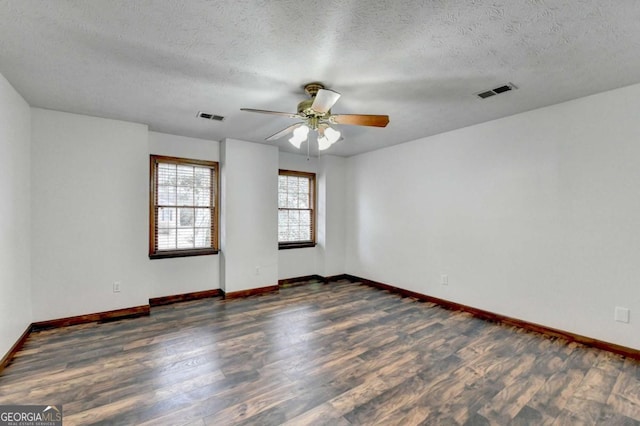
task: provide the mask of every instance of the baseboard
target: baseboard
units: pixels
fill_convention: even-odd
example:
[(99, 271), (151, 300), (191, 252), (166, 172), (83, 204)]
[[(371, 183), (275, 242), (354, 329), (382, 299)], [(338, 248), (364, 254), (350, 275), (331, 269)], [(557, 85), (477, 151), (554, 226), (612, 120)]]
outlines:
[(575, 342), (625, 356), (629, 358), (640, 360), (640, 350), (635, 349), (604, 341), (553, 328), (519, 319), (510, 317), (465, 305), (407, 290), (387, 284), (366, 279), (351, 275), (346, 274), (345, 278), (352, 282), (359, 283), (401, 295), (407, 297), (411, 297), (419, 300), (433, 303), (447, 309), (466, 312), (476, 317), (490, 321), (518, 327), (526, 330), (540, 333), (546, 335), (565, 339), (571, 342)]
[(350, 275), (346, 274), (340, 274), (338, 275), (328, 276), (324, 277), (325, 282), (334, 282), (342, 280), (350, 280)]
[(325, 283), (334, 282), (341, 280), (349, 280), (350, 276), (346, 274), (342, 274), (329, 276), (325, 276), (314, 274), (310, 275), (303, 276), (284, 279), (278, 281), (278, 286), (290, 286), (298, 284), (302, 284), (313, 280), (325, 282)]
[(306, 283), (306, 282), (314, 280), (319, 281), (325, 282), (326, 278), (320, 275), (315, 274), (311, 275), (297, 277), (278, 280), (278, 286), (281, 287), (293, 286)]
[(149, 305), (152, 307), (166, 305), (181, 302), (201, 299), (208, 298), (217, 297), (221, 295), (221, 291), (218, 289), (211, 290), (207, 290), (187, 293), (175, 295), (152, 298), (149, 299)]
[(20, 351), (24, 345), (29, 335), (32, 330), (32, 324), (30, 324), (23, 333), (5, 355), (0, 360), (0, 375), (4, 369), (10, 364), (14, 357), (16, 353)]
[(324, 277), (318, 274), (309, 275), (282, 279), (278, 280), (278, 285), (245, 290), (241, 291), (225, 293), (224, 291), (221, 291), (223, 298), (228, 299), (246, 297), (277, 291), (282, 287), (290, 287), (307, 284), (310, 281), (319, 281), (325, 283), (338, 279), (344, 279), (347, 275), (338, 275), (331, 277)]
[(47, 329), (63, 327), (94, 322), (101, 322), (112, 321), (121, 319), (150, 315), (150, 306), (148, 305), (139, 306), (115, 310), (77, 316), (57, 319), (37, 322), (32, 323), (32, 330), (37, 331)]
[(258, 295), (273, 292), (277, 292), (280, 286), (277, 285), (271, 285), (273, 286), (268, 286), (239, 291), (231, 292), (227, 292), (221, 291), (224, 299), (229, 299), (240, 298)]

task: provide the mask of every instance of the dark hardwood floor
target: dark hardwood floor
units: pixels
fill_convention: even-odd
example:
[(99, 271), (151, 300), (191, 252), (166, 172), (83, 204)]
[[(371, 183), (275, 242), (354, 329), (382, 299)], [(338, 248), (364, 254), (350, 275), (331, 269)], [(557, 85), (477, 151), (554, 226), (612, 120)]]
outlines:
[(279, 293), (233, 300), (205, 299), (152, 308), (151, 316), (98, 324), (87, 324), (32, 333), (12, 364), (0, 375), (0, 404), (62, 404), (65, 424), (234, 425), (301, 425), (398, 424), (487, 425), (589, 424), (640, 425), (640, 363), (611, 353), (493, 323), (347, 281), (327, 284), (316, 283), (281, 289)]

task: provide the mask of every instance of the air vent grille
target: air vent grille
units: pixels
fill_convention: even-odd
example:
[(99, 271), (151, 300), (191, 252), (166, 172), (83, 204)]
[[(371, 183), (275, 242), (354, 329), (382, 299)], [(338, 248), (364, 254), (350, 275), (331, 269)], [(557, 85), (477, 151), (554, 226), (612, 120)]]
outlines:
[(496, 95), (497, 94), (493, 91), (488, 91), (477, 94), (477, 96), (483, 99)]
[(488, 98), (492, 96), (513, 90), (517, 89), (517, 87), (511, 83), (486, 91), (482, 92), (476, 94), (479, 98), (484, 99)]
[(222, 116), (209, 113), (200, 111), (197, 113), (197, 117), (206, 119), (210, 120), (219, 121), (223, 121), (224, 119), (224, 117)]

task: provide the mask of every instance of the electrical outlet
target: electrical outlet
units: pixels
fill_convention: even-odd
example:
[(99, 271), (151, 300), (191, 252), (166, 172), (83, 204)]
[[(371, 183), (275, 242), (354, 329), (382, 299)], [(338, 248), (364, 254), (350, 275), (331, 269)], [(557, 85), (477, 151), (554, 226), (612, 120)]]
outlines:
[(444, 274), (442, 274), (441, 277), (441, 285), (447, 286), (449, 284), (448, 275)]
[(113, 292), (115, 293), (119, 293), (121, 290), (121, 282), (119, 281), (114, 281), (113, 284)]
[(621, 322), (624, 323), (629, 323), (630, 319), (630, 311), (628, 308), (620, 307), (615, 307), (614, 317), (615, 321)]
[(260, 267), (256, 267), (255, 269), (255, 273), (256, 275), (260, 275)]

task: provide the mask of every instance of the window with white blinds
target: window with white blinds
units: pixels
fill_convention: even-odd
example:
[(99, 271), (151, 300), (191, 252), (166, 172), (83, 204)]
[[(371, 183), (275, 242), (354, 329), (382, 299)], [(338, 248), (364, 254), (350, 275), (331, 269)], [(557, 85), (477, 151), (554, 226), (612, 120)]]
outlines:
[(150, 228), (149, 255), (152, 258), (174, 257), (213, 254), (217, 253), (218, 233), (217, 219), (218, 163), (214, 162), (152, 155), (151, 160)]
[(289, 248), (311, 247), (315, 245), (315, 174), (311, 173), (285, 170), (280, 170), (278, 185), (278, 240), (280, 249)]

